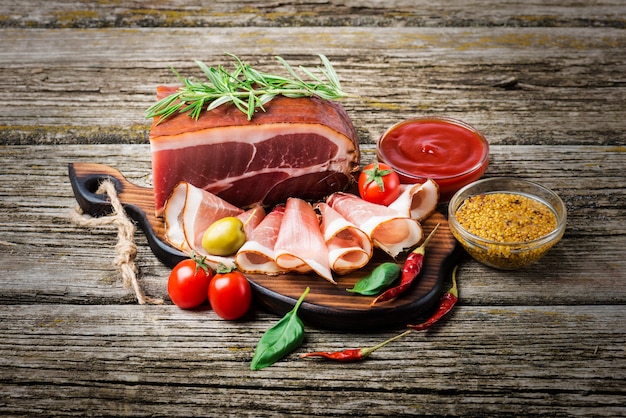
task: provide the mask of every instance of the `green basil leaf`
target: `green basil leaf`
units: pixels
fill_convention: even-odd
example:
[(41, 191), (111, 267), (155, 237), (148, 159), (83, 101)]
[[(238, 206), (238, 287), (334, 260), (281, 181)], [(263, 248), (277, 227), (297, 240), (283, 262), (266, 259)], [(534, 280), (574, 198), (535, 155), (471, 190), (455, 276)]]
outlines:
[(250, 367), (251, 370), (258, 370), (270, 366), (294, 350), (301, 345), (304, 339), (304, 327), (302, 322), (296, 312), (311, 288), (307, 287), (292, 310), (285, 315), (282, 319), (264, 333), (257, 345)]
[(357, 281), (352, 289), (345, 289), (349, 292), (356, 293), (369, 296), (378, 294), (385, 289), (391, 286), (400, 276), (401, 268), (398, 264), (391, 262), (386, 262), (381, 264), (372, 271), (370, 275), (363, 278)]

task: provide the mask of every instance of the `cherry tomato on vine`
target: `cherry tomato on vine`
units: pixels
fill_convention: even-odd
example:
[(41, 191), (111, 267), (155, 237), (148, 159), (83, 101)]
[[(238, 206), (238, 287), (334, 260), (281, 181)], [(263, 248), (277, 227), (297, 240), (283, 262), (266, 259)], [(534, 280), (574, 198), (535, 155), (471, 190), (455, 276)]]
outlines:
[(168, 293), (172, 302), (182, 309), (189, 309), (197, 307), (206, 301), (209, 284), (213, 275), (212, 271), (205, 262), (205, 258), (193, 255), (192, 258), (181, 261), (172, 269), (168, 279)]
[(397, 199), (400, 193), (400, 181), (397, 173), (389, 166), (385, 164), (376, 162), (368, 165), (363, 169), (359, 177), (358, 184), (358, 188), (361, 198), (369, 202), (387, 206)]
[(209, 286), (208, 293), (208, 297), (212, 308), (216, 313), (220, 317), (227, 320), (233, 320), (238, 319), (245, 315), (251, 304), (252, 295), (251, 288), (247, 279), (241, 272), (234, 270), (223, 265), (220, 265)]

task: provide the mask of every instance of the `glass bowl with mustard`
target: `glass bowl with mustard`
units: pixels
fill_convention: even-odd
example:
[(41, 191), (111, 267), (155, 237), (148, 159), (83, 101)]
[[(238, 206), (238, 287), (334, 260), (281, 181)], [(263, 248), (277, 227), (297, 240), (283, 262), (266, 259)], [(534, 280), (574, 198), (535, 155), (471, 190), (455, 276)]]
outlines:
[(562, 238), (566, 227), (566, 207), (560, 197), (553, 191), (539, 184), (523, 179), (505, 177), (479, 180), (460, 189), (450, 200), (448, 206), (448, 219), (451, 232), (467, 252), (475, 259), (486, 265), (503, 270), (510, 270), (524, 267), (537, 261)]

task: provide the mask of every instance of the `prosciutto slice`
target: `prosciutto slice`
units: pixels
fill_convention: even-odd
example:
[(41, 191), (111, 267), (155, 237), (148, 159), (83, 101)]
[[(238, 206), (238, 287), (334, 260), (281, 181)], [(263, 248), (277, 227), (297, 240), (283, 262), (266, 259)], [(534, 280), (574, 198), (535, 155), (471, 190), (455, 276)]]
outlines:
[(439, 188), (436, 182), (431, 179), (422, 184), (408, 185), (404, 186), (400, 196), (388, 206), (391, 208), (397, 210), (406, 216), (421, 222), (432, 214), (436, 209), (439, 199)]
[(329, 257), (329, 264), (332, 270), (338, 274), (345, 274), (358, 269), (366, 265), (372, 257), (373, 251), (373, 247), (370, 239), (363, 231), (359, 229), (327, 204), (320, 202), (317, 206), (322, 218), (321, 228), (328, 251)]
[(214, 222), (226, 216), (235, 216), (242, 220), (246, 234), (251, 234), (256, 226), (260, 223), (265, 216), (265, 210), (258, 206), (245, 212), (214, 195), (185, 182), (178, 184), (166, 204), (164, 213), (165, 227), (165, 240), (174, 247), (189, 255), (194, 252), (206, 257), (205, 261), (214, 269), (221, 263), (230, 267), (235, 267), (234, 257), (224, 257), (207, 254), (202, 247), (202, 236), (207, 228)]
[[(156, 215), (161, 216), (167, 198), (179, 182), (186, 182), (217, 195), (237, 207), (246, 208), (258, 204), (269, 206), (285, 202), (288, 197), (298, 197), (310, 200), (319, 200), (333, 192), (346, 189), (353, 181), (352, 174), (359, 170), (359, 148), (357, 132), (341, 104), (315, 97), (305, 98), (290, 98), (279, 96), (263, 106), (266, 112), (258, 111), (250, 121), (233, 105), (225, 104), (204, 113), (196, 120), (185, 114), (174, 115), (161, 123), (155, 117), (150, 132), (150, 142)], [(174, 92), (175, 88), (159, 87), (157, 97), (162, 98)]]
[(266, 216), (266, 212), (264, 208), (260, 206), (256, 206), (246, 211), (235, 217), (241, 220), (244, 226), (244, 232), (246, 233), (246, 237), (249, 237)]
[(212, 194), (185, 182), (181, 182), (174, 189), (167, 202), (164, 213), (165, 229), (165, 238), (174, 247), (189, 254), (192, 250), (198, 250), (202, 248), (202, 236), (207, 228), (214, 222), (224, 217), (231, 216), (238, 216), (244, 213), (242, 209), (235, 207), (222, 199)]
[(368, 235), (372, 240), (375, 246), (386, 252), (394, 258), (405, 249), (415, 246), (422, 238), (423, 233), (420, 223), (389, 207), (368, 202), (352, 194), (337, 192), (328, 197), (327, 202), (330, 206)]
[(287, 270), (279, 268), (275, 261), (275, 254), (274, 249), (283, 218), (285, 207), (281, 205), (274, 208), (247, 237), (247, 240), (239, 250), (235, 258), (236, 263), (239, 269), (246, 273), (251, 273), (273, 275), (283, 274)]
[(328, 264), (328, 251), (320, 227), (319, 220), (312, 206), (304, 200), (297, 198), (289, 198), (286, 203), (285, 211), (277, 240), (275, 244), (275, 261), (279, 268), (294, 272), (305, 273), (313, 271), (330, 282), (336, 284)]
[(188, 189), (186, 183), (180, 183), (173, 191), (166, 204), (166, 211), (164, 212), (165, 234), (165, 240), (174, 247), (186, 253), (190, 253), (191, 249), (186, 240), (183, 227), (183, 221), (182, 216), (186, 201)]

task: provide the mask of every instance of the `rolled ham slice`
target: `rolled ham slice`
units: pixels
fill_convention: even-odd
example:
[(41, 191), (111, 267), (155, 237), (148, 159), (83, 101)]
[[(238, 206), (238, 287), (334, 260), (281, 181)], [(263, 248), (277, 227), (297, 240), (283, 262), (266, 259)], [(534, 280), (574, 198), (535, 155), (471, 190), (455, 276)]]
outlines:
[(373, 246), (371, 241), (367, 234), (358, 228), (326, 203), (319, 203), (317, 206), (322, 218), (321, 228), (328, 251), (331, 270), (338, 274), (345, 274), (358, 269), (366, 265), (372, 257), (373, 251)]
[(394, 258), (402, 251), (418, 244), (423, 234), (421, 226), (418, 221), (405, 216), (393, 208), (368, 202), (352, 194), (337, 192), (328, 197), (327, 202), (330, 206), (368, 235), (376, 247), (380, 248)]
[(169, 243), (182, 251), (197, 250), (202, 249), (202, 237), (207, 228), (216, 221), (225, 217), (241, 215), (244, 211), (232, 205), (211, 193), (185, 182), (181, 182), (177, 185), (167, 201), (164, 213), (165, 229), (165, 236)]
[(431, 179), (422, 184), (404, 185), (400, 195), (396, 200), (389, 205), (390, 208), (397, 210), (404, 215), (420, 222), (429, 217), (436, 209), (439, 199), (439, 188), (436, 182)]
[(247, 240), (239, 250), (235, 258), (235, 262), (240, 270), (245, 273), (249, 273), (273, 275), (284, 274), (286, 270), (279, 268), (275, 261), (275, 255), (274, 248), (277, 240), (285, 209), (284, 205), (279, 205), (274, 208), (247, 237)]
[(174, 189), (166, 203), (166, 209), (164, 212), (165, 234), (165, 240), (175, 248), (187, 253), (191, 253), (191, 248), (187, 242), (184, 232), (182, 216), (186, 201), (188, 189), (186, 183), (179, 183)]
[(265, 217), (266, 213), (264, 208), (260, 206), (256, 206), (248, 210), (235, 217), (241, 220), (244, 225), (244, 232), (246, 233), (246, 237), (249, 237), (256, 228)]
[(304, 200), (297, 198), (289, 198), (286, 203), (285, 209), (278, 237), (274, 248), (276, 264), (279, 268), (298, 273), (308, 273), (313, 271), (330, 282), (335, 284), (328, 262), (328, 251), (320, 227), (318, 218), (312, 206)]
[(172, 246), (189, 255), (194, 252), (207, 257), (206, 261), (213, 269), (220, 263), (230, 266), (234, 266), (234, 258), (217, 256), (207, 254), (202, 247), (202, 236), (207, 228), (214, 222), (226, 216), (232, 216), (241, 217), (243, 222), (249, 221), (249, 227), (260, 222), (260, 217), (264, 215), (264, 211), (255, 208), (246, 212), (228, 203), (222, 199), (212, 194), (185, 182), (180, 182), (167, 200), (164, 212), (165, 232), (165, 239)]

